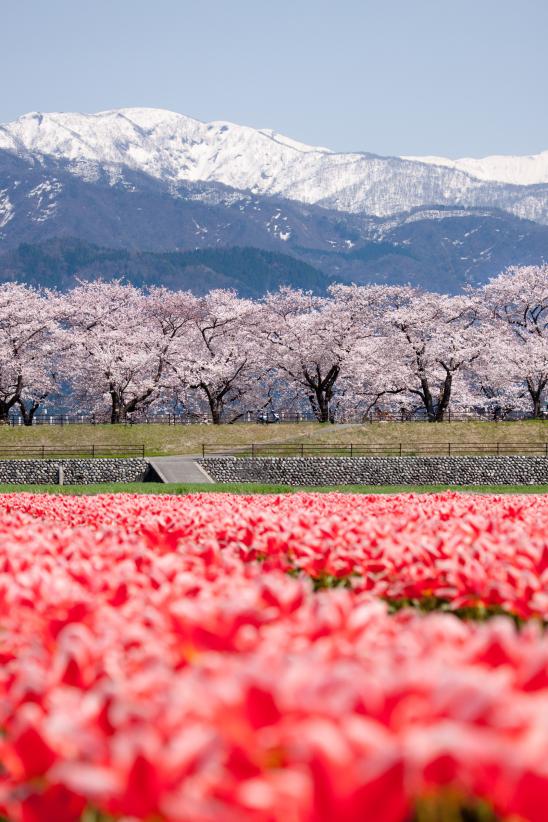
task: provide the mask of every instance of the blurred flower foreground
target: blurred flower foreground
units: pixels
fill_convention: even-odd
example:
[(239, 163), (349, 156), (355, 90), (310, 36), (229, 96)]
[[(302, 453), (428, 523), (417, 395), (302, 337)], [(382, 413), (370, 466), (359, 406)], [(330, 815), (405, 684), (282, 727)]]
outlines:
[(0, 496), (0, 816), (11, 822), (87, 822), (110, 820), (161, 822), (490, 822), (494, 820), (546, 822), (548, 793), (548, 497), (444, 494), (423, 496), (292, 495), (243, 497), (230, 495), (61, 497), (25, 494)]

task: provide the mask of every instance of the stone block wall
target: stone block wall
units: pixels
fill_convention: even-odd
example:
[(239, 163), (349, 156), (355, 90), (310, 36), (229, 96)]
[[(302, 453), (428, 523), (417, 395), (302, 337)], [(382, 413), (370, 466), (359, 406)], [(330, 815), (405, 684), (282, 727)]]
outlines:
[(235, 457), (207, 457), (199, 461), (215, 482), (254, 482), (268, 484), (303, 485), (342, 485), (346, 484), (385, 485), (405, 484), (410, 485), (495, 485), (548, 484), (548, 459), (544, 457), (511, 456), (491, 457), (460, 457), (286, 457), (243, 458)]
[(69, 485), (76, 484), (91, 484), (107, 482), (137, 482), (143, 480), (149, 469), (148, 460), (140, 458), (99, 458), (95, 459), (48, 459), (0, 460), (0, 483), (41, 484), (59, 484), (59, 469), (62, 468), (63, 484)]

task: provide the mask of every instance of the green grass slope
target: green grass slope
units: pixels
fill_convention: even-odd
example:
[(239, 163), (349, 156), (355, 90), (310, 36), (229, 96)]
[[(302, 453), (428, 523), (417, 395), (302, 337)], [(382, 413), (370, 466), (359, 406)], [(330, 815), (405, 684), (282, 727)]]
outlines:
[(464, 493), (499, 494), (548, 494), (548, 485), (530, 486), (447, 486), (439, 485), (417, 486), (406, 485), (396, 486), (375, 486), (349, 485), (310, 487), (296, 487), (284, 485), (266, 485), (255, 483), (199, 484), (190, 484), (141, 482), (143, 483), (107, 483), (91, 485), (72, 485), (68, 486), (48, 485), (22, 485), (0, 484), (0, 494), (21, 493), (50, 493), (68, 495), (90, 495), (119, 493), (185, 495), (199, 493), (223, 493), (247, 495), (266, 494), (320, 493), (338, 493), (368, 495), (375, 494), (432, 493), (452, 490)]
[(548, 443), (548, 421), (505, 422), (459, 422), (430, 424), (421, 422), (402, 423), (386, 422), (358, 425), (321, 425), (313, 422), (271, 425), (245, 424), (223, 425), (177, 425), (173, 426), (152, 424), (120, 425), (82, 425), (18, 427), (0, 426), (0, 448), (26, 445), (76, 448), (95, 444), (120, 446), (119, 454), (123, 455), (124, 446), (135, 446), (144, 443), (147, 455), (199, 454), (203, 443), (228, 446), (254, 443), (293, 442), (336, 444), (392, 444), (402, 442), (407, 445), (424, 442), (489, 443), (497, 442), (518, 443)]

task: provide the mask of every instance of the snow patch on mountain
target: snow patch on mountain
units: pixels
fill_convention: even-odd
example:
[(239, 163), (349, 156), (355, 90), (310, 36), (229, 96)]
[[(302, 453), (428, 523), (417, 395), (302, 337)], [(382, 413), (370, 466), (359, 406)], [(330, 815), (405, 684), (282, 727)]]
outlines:
[(62, 184), (57, 180), (46, 180), (29, 191), (27, 197), (35, 201), (33, 205), (34, 214), (33, 219), (36, 222), (44, 222), (51, 218), (55, 213), (58, 207), (57, 196), (62, 190)]
[(0, 190), (0, 229), (5, 227), (14, 217), (14, 209), (7, 190)]
[(266, 224), (267, 230), (276, 237), (284, 242), (288, 241), (292, 235), (292, 233), (287, 216), (283, 214), (281, 210), (277, 209), (270, 219)]

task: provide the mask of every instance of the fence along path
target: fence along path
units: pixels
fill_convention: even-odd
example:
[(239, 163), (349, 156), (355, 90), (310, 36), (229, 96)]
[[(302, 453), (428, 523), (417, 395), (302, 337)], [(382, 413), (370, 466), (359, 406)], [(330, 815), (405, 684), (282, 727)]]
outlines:
[(363, 444), (346, 443), (334, 444), (297, 442), (293, 443), (256, 443), (234, 446), (202, 443), (202, 456), (277, 457), (343, 456), (347, 457), (384, 456), (500, 456), (517, 455), (540, 456), (548, 457), (548, 440), (535, 443), (529, 442), (439, 442)]
[(0, 459), (35, 459), (55, 457), (76, 458), (127, 457), (145, 457), (145, 443), (135, 445), (119, 444), (84, 444), (76, 446), (67, 447), (52, 445), (24, 445), (10, 446), (0, 445)]
[[(78, 413), (58, 414), (36, 413), (32, 419), (32, 426), (55, 425), (86, 425), (113, 424), (121, 426), (130, 426), (136, 424), (167, 425), (195, 425), (212, 424), (209, 414), (184, 414), (178, 413), (134, 414), (123, 421), (111, 423), (108, 414), (88, 414)], [(381, 422), (397, 422), (401, 423), (416, 422), (429, 422), (427, 415), (421, 410), (404, 411), (399, 413), (383, 411), (377, 409), (365, 415), (347, 416), (337, 414), (335, 424), (357, 425), (370, 424)], [(503, 413), (491, 410), (477, 411), (453, 411), (448, 408), (444, 422), (498, 422), (502, 421), (509, 422), (533, 419), (533, 414), (523, 411), (509, 410)], [(296, 412), (286, 411), (279, 411), (274, 419), (256, 412), (245, 413), (231, 424), (268, 423), (317, 423), (318, 421), (311, 411)], [(7, 422), (11, 427), (24, 426), (24, 419), (18, 414), (11, 413)], [(540, 419), (548, 420), (548, 404), (543, 411)]]

